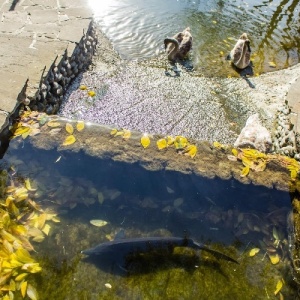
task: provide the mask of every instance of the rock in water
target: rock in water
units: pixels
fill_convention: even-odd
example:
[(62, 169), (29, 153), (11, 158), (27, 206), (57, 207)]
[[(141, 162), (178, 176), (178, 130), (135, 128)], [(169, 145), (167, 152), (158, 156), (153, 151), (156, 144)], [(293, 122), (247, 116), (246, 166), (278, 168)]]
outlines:
[(234, 147), (245, 148), (253, 148), (265, 153), (270, 151), (272, 145), (272, 141), (271, 136), (269, 132), (265, 127), (261, 125), (258, 114), (253, 114), (255, 115), (250, 116), (247, 121), (245, 126), (242, 130), (240, 134), (234, 144)]

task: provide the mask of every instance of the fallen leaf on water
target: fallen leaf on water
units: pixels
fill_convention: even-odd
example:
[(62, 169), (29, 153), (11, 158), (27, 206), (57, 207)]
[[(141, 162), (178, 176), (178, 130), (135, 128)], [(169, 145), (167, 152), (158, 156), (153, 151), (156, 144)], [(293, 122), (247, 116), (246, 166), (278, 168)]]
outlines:
[(126, 129), (122, 130), (124, 131), (123, 138), (124, 139), (129, 139), (131, 136), (131, 131)]
[(150, 144), (150, 139), (148, 135), (146, 134), (144, 134), (141, 138), (141, 143), (144, 148), (147, 148)]
[(191, 157), (192, 158), (194, 158), (197, 153), (197, 147), (194, 145), (191, 145), (187, 146), (184, 150), (184, 154)]
[(25, 297), (27, 289), (27, 283), (28, 285), (27, 281), (23, 281), (20, 286), (21, 294), (23, 298)]
[(61, 131), (61, 128), (54, 128), (50, 130), (49, 133), (51, 135), (55, 135)]
[(67, 136), (62, 145), (65, 146), (73, 144), (76, 140), (77, 139), (73, 136), (75, 135), (70, 135), (68, 136)]
[(53, 127), (51, 128), (59, 127), (61, 124), (59, 122), (55, 121), (49, 121), (47, 124), (48, 127)]
[(31, 183), (29, 178), (28, 178), (26, 179), (25, 180), (25, 186), (28, 191), (36, 191), (37, 189), (32, 187)]
[(273, 264), (278, 264), (280, 260), (280, 256), (276, 253), (274, 254), (268, 254), (271, 262)]
[(174, 207), (178, 207), (182, 205), (184, 201), (183, 198), (178, 198), (174, 200), (173, 205)]
[(276, 285), (276, 291), (275, 289), (274, 294), (275, 296), (279, 293), (283, 286), (283, 280), (278, 280), (278, 281)]
[(68, 133), (72, 135), (74, 131), (74, 129), (72, 125), (73, 124), (67, 123), (66, 124), (65, 128)]
[(167, 147), (167, 141), (164, 139), (159, 139), (156, 143), (159, 150), (161, 150)]
[(102, 192), (98, 192), (97, 197), (98, 195), (98, 202), (101, 204), (103, 204), (104, 200), (104, 196)]
[(118, 131), (118, 130), (114, 128), (115, 129), (112, 129), (110, 133), (111, 135), (115, 135)]
[(167, 143), (169, 146), (173, 144), (175, 140), (175, 138), (171, 136), (167, 136)]
[(90, 220), (90, 223), (95, 226), (100, 227), (102, 227), (108, 224), (108, 222), (104, 220), (96, 219), (92, 219), (94, 220)]
[(79, 132), (83, 130), (85, 126), (84, 122), (82, 121), (78, 121), (76, 125), (77, 132), (78, 130)]
[(28, 284), (27, 287), (27, 296), (32, 300), (38, 300), (38, 295), (36, 289), (30, 284)]
[(112, 287), (112, 285), (108, 283), (105, 283), (105, 287), (111, 289)]
[(47, 236), (49, 233), (51, 228), (49, 224), (45, 224), (44, 228), (42, 229), (42, 233), (43, 231)]
[(212, 23), (217, 24), (217, 21), (213, 20)]
[(240, 175), (241, 177), (245, 177), (249, 174), (250, 168), (249, 166), (245, 166), (242, 170)]
[(251, 257), (255, 256), (258, 252), (259, 254), (260, 249), (258, 248), (254, 248), (250, 250), (249, 255)]

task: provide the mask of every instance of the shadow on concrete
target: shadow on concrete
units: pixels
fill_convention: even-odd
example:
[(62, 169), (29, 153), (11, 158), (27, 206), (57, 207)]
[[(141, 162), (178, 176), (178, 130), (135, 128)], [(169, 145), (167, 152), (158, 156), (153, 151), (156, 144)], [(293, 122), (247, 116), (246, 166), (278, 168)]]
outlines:
[(16, 6), (19, 1), (20, 0), (13, 0), (13, 1), (9, 9), (9, 11), (14, 11), (14, 10)]

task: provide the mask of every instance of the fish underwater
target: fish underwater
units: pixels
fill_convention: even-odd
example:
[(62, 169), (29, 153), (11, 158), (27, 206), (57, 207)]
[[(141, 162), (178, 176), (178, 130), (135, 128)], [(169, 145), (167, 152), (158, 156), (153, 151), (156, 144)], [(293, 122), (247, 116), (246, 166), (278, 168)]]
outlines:
[(215, 256), (216, 258), (225, 260), (239, 264), (236, 260), (229, 256), (218, 251), (211, 249), (207, 246), (196, 242), (192, 239), (188, 238), (174, 237), (140, 237), (138, 238), (124, 238), (102, 243), (92, 248), (81, 251), (81, 253), (89, 256), (94, 262), (98, 260), (110, 260), (121, 268), (126, 271), (126, 258), (131, 255), (153, 253), (159, 251), (163, 251), (171, 254), (175, 247), (187, 247), (208, 252)]

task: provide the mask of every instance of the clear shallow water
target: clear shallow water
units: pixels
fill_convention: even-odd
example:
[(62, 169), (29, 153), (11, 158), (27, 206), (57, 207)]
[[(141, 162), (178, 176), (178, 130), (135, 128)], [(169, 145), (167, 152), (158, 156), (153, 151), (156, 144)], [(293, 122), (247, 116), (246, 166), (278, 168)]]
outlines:
[[(255, 73), (260, 73), (288, 67), (299, 62), (300, 39), (299, 34), (299, 16), (300, 4), (298, 0), (273, 0), (265, 1), (251, 0), (247, 1), (241, 0), (224, 1), (220, 0), (209, 1), (169, 0), (152, 0), (148, 1), (138, 0), (113, 0), (105, 1), (89, 0), (90, 5), (93, 9), (101, 29), (109, 38), (120, 55), (126, 59), (141, 59), (153, 57), (163, 52), (163, 41), (165, 37), (173, 35), (190, 25), (194, 40), (194, 45), (191, 59), (196, 70), (202, 70), (204, 74), (219, 75), (225, 75), (229, 73), (223, 70), (229, 67), (224, 58), (233, 47), (238, 37), (244, 32), (248, 33), (252, 47), (252, 57)], [(276, 68), (271, 67), (269, 62), (276, 63)]]
[[(90, 157), (82, 153), (46, 151), (33, 148), (27, 141), (13, 140), (1, 164), (3, 168), (9, 169), (10, 177), (16, 182), (22, 182), (23, 178), (29, 177), (33, 185), (37, 187), (37, 191), (32, 195), (43, 207), (59, 213), (60, 223), (51, 224), (50, 235), (40, 244), (34, 243), (37, 253), (32, 255), (42, 264), (43, 271), (33, 279), (42, 299), (193, 299), (201, 295), (201, 299), (266, 299), (266, 295), (273, 295), (279, 279), (284, 278), (285, 284), (282, 290), (285, 299), (295, 299), (288, 251), (287, 218), (291, 208), (290, 194), (251, 185), (243, 185), (234, 180), (223, 181), (218, 179), (211, 180), (195, 176), (168, 171), (154, 172), (146, 171), (137, 164), (127, 164)], [(190, 249), (175, 249), (173, 255), (158, 254), (153, 256), (141, 256), (132, 260), (127, 273), (112, 265), (91, 263), (81, 258), (80, 251), (112, 239), (123, 228), (127, 237), (158, 236), (183, 236), (187, 234), (192, 238), (234, 257), (239, 261), (239, 265), (217, 259), (202, 252), (200, 256)], [(271, 264), (266, 248), (271, 248), (282, 258), (278, 264)], [(96, 227), (90, 224), (91, 218), (104, 220), (109, 223), (102, 227)], [(279, 248), (274, 247), (274, 228), (279, 235)], [(248, 252), (255, 247), (260, 248), (260, 252), (252, 258)], [(105, 287), (106, 282), (112, 285), (112, 289)]]

